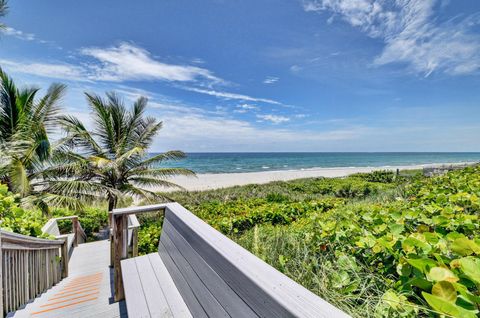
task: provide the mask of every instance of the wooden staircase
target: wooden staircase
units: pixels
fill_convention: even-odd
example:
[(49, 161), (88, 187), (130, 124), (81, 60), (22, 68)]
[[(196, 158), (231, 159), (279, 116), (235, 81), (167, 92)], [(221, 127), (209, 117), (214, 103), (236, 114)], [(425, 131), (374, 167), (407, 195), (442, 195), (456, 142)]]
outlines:
[(110, 246), (107, 240), (78, 245), (73, 251), (69, 264), (70, 275), (59, 283), (16, 312), (11, 313), (6, 317), (24, 318), (29, 317), (48, 318), (59, 317), (100, 317), (104, 318), (119, 317), (127, 317), (126, 310), (124, 302), (114, 302), (113, 297), (112, 281), (111, 277), (113, 274), (109, 266), (110, 260), (109, 252)]

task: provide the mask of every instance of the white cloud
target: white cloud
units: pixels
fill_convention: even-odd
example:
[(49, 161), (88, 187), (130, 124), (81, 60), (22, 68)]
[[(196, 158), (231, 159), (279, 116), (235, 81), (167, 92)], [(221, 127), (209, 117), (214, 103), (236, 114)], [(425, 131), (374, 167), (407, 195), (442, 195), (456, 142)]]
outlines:
[(119, 82), (129, 80), (155, 80), (185, 82), (204, 80), (217, 83), (222, 82), (218, 77), (214, 76), (212, 72), (204, 68), (194, 66), (169, 64), (161, 62), (153, 58), (147, 50), (131, 44), (123, 42), (116, 46), (105, 48), (92, 47), (80, 49), (81, 54), (92, 57), (101, 64), (91, 64), (93, 71), (92, 77), (97, 80), (108, 81), (115, 81)]
[(238, 100), (257, 102), (262, 102), (277, 105), (281, 105), (281, 103), (271, 99), (269, 99), (253, 97), (247, 95), (225, 92), (199, 88), (191, 87), (182, 87), (183, 89), (194, 92), (208, 95), (226, 99), (229, 100), (233, 99)]
[(8, 36), (12, 36), (17, 38), (20, 39), (28, 41), (34, 41), (35, 39), (35, 35), (31, 33), (27, 33), (19, 30), (17, 30), (11, 27), (5, 27), (4, 29), (0, 29), (0, 32)]
[(332, 17), (338, 16), (351, 25), (360, 29), (371, 37), (383, 40), (385, 45), (381, 53), (374, 60), (374, 65), (382, 65), (392, 63), (406, 63), (413, 71), (427, 76), (436, 71), (457, 75), (476, 72), (480, 67), (480, 38), (472, 30), (480, 24), (480, 18), (478, 14), (462, 18), (458, 17), (444, 22), (437, 18), (435, 10), (439, 1), (435, 0), (410, 1), (401, 0), (304, 0), (303, 5), (306, 11), (334, 13)]
[(72, 80), (83, 81), (87, 81), (88, 79), (84, 69), (81, 67), (69, 64), (65, 64), (57, 63), (59, 64), (49, 63), (37, 63), (35, 62), (31, 63), (27, 62), (21, 63), (3, 59), (0, 59), (0, 64), (4, 67), (10, 71), (50, 78)]
[(263, 83), (266, 84), (273, 84), (279, 81), (279, 78), (278, 77), (268, 76), (268, 77), (264, 79)]
[(265, 129), (257, 127), (245, 121), (213, 116), (207, 116), (199, 114), (188, 114), (182, 115), (172, 114), (162, 117), (164, 127), (154, 145), (153, 150), (166, 149), (175, 149), (180, 148), (186, 151), (217, 151), (221, 149), (225, 151), (275, 151), (321, 149), (323, 145), (337, 144), (339, 140), (353, 140), (362, 136), (368, 131), (362, 127), (354, 127), (341, 130), (334, 130), (322, 132), (312, 131), (296, 131), (285, 129)]
[(297, 65), (293, 65), (290, 67), (290, 71), (294, 73), (296, 73), (300, 72), (303, 68), (301, 66)]
[(258, 118), (265, 121), (269, 121), (275, 124), (278, 124), (290, 121), (290, 118), (283, 116), (274, 115), (270, 114), (266, 114), (268, 115), (257, 115), (257, 119)]
[(250, 111), (258, 111), (259, 109), (259, 107), (255, 105), (249, 104), (240, 104), (242, 105), (237, 105), (235, 110), (233, 111), (236, 113), (246, 113)]
[[(15, 71), (38, 76), (58, 78), (69, 80), (96, 81), (117, 82), (130, 81), (153, 80), (176, 82), (191, 82), (201, 84), (205, 84), (224, 83), (224, 81), (217, 77), (209, 70), (195, 66), (185, 65), (168, 64), (155, 60), (147, 50), (127, 43), (122, 43), (117, 46), (105, 48), (84, 48), (80, 50), (80, 54), (94, 58), (88, 63), (74, 65), (65, 63), (59, 63), (28, 61), (19, 62), (5, 59), (0, 61)], [(29, 35), (11, 28), (7, 28), (5, 32), (14, 35), (35, 39), (33, 35)]]

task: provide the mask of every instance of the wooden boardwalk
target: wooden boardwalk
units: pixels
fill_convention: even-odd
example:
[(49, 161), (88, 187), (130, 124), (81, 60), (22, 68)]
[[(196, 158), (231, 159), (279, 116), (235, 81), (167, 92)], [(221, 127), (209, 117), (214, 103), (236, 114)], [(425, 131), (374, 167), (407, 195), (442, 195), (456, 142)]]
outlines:
[(113, 272), (109, 266), (110, 258), (110, 245), (109, 241), (105, 240), (80, 245), (74, 249), (69, 264), (69, 276), (58, 284), (27, 305), (23, 308), (8, 316), (9, 317), (33, 317), (37, 318), (52, 317), (83, 317), (81, 318), (94, 317), (110, 318), (113, 317), (127, 317), (125, 303), (122, 301), (117, 303), (113, 302)]

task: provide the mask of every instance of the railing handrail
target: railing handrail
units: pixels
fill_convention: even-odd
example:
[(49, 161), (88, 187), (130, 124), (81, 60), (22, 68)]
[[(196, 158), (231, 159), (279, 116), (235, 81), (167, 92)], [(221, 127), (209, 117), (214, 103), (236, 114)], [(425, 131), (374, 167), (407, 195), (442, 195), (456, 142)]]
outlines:
[(113, 216), (134, 214), (150, 212), (155, 212), (161, 210), (165, 210), (168, 206), (172, 204), (173, 203), (161, 203), (163, 204), (148, 205), (144, 206), (130, 207), (125, 208), (113, 209), (112, 212)]
[(52, 249), (61, 247), (64, 243), (64, 240), (55, 239), (55, 240), (33, 237), (12, 232), (0, 229), (0, 233), (2, 240), (2, 248), (7, 248), (3, 246), (5, 242), (20, 245), (34, 245), (29, 247), (33, 249), (38, 248), (52, 248)]
[(53, 235), (57, 238), (63, 238), (65, 234), (56, 235), (58, 234), (52, 232), (52, 226), (56, 226), (58, 230), (58, 221), (65, 220), (72, 220), (72, 232), (68, 234), (74, 234), (73, 244), (76, 248), (79, 242), (79, 236), (81, 236), (84, 243), (87, 239), (87, 236), (84, 230), (79, 221), (79, 217), (76, 215), (71, 216), (67, 216), (54, 218), (49, 219), (46, 224), (42, 228), (42, 232), (48, 234)]
[(129, 221), (128, 229), (140, 228), (140, 224), (136, 215), (132, 214), (130, 215), (128, 215), (128, 223)]

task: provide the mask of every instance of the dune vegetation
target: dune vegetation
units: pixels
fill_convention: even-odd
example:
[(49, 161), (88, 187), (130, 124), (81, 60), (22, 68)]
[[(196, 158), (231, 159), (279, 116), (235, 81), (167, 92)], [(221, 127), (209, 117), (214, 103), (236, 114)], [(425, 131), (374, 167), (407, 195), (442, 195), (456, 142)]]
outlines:
[[(442, 314), (448, 317), (477, 317), (480, 304), (480, 226), (479, 221), (480, 167), (472, 167), (428, 179), (415, 172), (399, 177), (390, 172), (378, 172), (356, 175), (341, 179), (309, 179), (238, 187), (193, 193), (177, 192), (170, 196), (176, 200), (213, 226), (268, 263), (330, 302), (356, 317), (427, 317)], [(152, 215), (144, 218), (140, 236), (140, 248), (143, 253), (156, 251), (162, 222)]]

